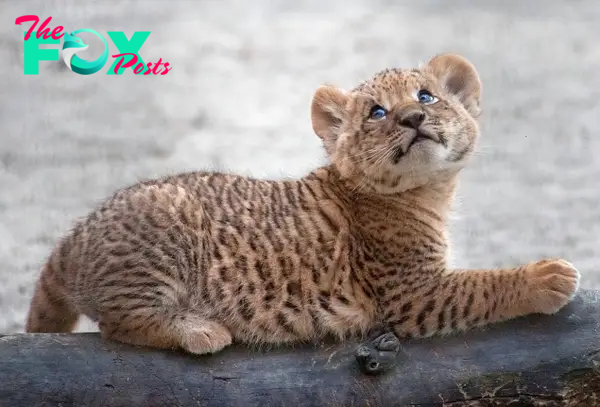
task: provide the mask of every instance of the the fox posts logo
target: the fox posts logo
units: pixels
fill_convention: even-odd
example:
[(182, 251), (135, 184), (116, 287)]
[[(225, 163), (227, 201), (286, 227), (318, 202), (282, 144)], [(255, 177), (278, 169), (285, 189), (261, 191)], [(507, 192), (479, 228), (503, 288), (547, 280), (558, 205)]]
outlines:
[[(109, 56), (109, 48), (106, 39), (93, 29), (80, 29), (70, 33), (63, 32), (64, 26), (57, 26), (51, 31), (47, 27), (53, 17), (48, 17), (41, 25), (38, 31), (34, 31), (39, 21), (39, 17), (35, 15), (27, 15), (16, 18), (15, 24), (20, 25), (26, 22), (34, 22), (24, 36), (24, 75), (39, 75), (39, 61), (59, 61), (59, 49), (40, 48), (40, 44), (60, 44), (62, 37), (63, 41), (62, 50), (62, 58), (69, 70), (82, 75), (89, 75), (98, 72), (105, 66)], [(161, 57), (157, 63), (144, 63), (139, 53), (142, 46), (150, 34), (150, 31), (136, 31), (129, 40), (122, 31), (108, 31), (107, 34), (120, 53), (110, 56), (115, 59), (106, 74), (111, 75), (121, 75), (127, 68), (131, 68), (136, 75), (165, 75), (172, 69), (167, 62), (163, 62)], [(80, 58), (77, 54), (90, 48), (77, 34), (89, 33), (98, 37), (102, 42), (104, 49), (100, 56), (94, 60), (90, 61)]]

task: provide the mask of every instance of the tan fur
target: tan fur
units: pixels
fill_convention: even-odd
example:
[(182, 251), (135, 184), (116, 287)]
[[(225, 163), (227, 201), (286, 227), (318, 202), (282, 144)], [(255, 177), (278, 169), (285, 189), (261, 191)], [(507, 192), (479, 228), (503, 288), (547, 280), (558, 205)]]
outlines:
[[(579, 273), (565, 260), (546, 260), (501, 270), (451, 270), (447, 264), (448, 244), (446, 224), (458, 174), (474, 150), (479, 133), (477, 122), (482, 87), (474, 67), (461, 56), (442, 54), (418, 70), (387, 69), (349, 92), (325, 85), (315, 92), (311, 112), (314, 132), (321, 138), (332, 163), (296, 180), (268, 181), (228, 174), (205, 172), (188, 173), (140, 183), (116, 192), (58, 243), (42, 272), (31, 306), (26, 327), (27, 332), (65, 332), (72, 329), (80, 313), (97, 321), (104, 338), (159, 348), (181, 348), (196, 354), (215, 352), (235, 341), (263, 344), (319, 340), (328, 334), (341, 338), (363, 334), (381, 323), (389, 324), (400, 337), (420, 337), (448, 333), (533, 313), (554, 313), (567, 303), (578, 288)], [(417, 101), (418, 90), (426, 89), (439, 99), (434, 105)], [(369, 117), (375, 103), (387, 109), (386, 117), (376, 120)], [(411, 128), (406, 120), (423, 119), (419, 127)], [(417, 134), (430, 135), (411, 145)]]

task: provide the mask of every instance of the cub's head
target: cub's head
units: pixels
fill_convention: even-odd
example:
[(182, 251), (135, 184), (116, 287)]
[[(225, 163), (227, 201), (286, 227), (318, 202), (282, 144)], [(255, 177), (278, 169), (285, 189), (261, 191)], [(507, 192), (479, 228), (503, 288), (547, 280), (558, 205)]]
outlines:
[(474, 149), (479, 133), (477, 121), (481, 92), (481, 84), (478, 74), (471, 63), (459, 55), (446, 54), (436, 56), (420, 69), (387, 69), (349, 92), (330, 86), (321, 86), (314, 95), (311, 109), (312, 123), (315, 133), (322, 139), (328, 155), (333, 164), (344, 177), (355, 182), (356, 186), (380, 193), (395, 193), (433, 181), (445, 174), (451, 174), (463, 168)]

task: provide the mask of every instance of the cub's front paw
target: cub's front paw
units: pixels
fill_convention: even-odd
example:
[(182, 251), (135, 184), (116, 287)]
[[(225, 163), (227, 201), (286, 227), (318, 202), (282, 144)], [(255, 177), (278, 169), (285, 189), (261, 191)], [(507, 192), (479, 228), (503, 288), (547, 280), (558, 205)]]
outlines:
[(360, 345), (356, 351), (355, 356), (359, 367), (362, 372), (367, 374), (376, 375), (384, 373), (390, 370), (396, 365), (398, 356), (400, 351), (400, 341), (394, 333), (389, 332), (379, 336), (368, 343)]
[(553, 259), (551, 260), (542, 260), (528, 265), (526, 270), (529, 285), (531, 290), (530, 299), (532, 302), (533, 312), (548, 314), (553, 314), (557, 312), (571, 300), (579, 288), (580, 275), (577, 269), (570, 263), (562, 259)]

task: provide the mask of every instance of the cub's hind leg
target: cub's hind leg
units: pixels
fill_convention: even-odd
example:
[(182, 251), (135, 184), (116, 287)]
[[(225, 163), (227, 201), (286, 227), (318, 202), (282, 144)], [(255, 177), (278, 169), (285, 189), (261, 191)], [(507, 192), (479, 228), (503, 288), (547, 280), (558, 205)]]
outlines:
[(232, 343), (232, 336), (229, 330), (220, 323), (205, 319), (191, 312), (181, 309), (158, 308), (148, 305), (131, 310), (118, 310), (101, 316), (99, 320), (99, 327), (103, 338), (130, 344), (163, 349), (181, 348), (188, 352), (196, 354), (215, 353)]
[[(96, 283), (95, 291), (97, 295), (89, 311), (92, 317), (97, 320), (103, 338), (130, 344), (163, 349), (181, 348), (191, 353), (200, 354), (217, 352), (232, 342), (232, 335), (226, 327), (215, 321), (207, 319), (193, 309), (187, 306), (187, 295), (186, 290), (179, 281), (170, 274), (154, 272), (152, 268), (142, 268), (128, 270), (129, 281), (125, 281), (117, 274), (109, 274)], [(131, 279), (135, 275), (137, 280)]]

